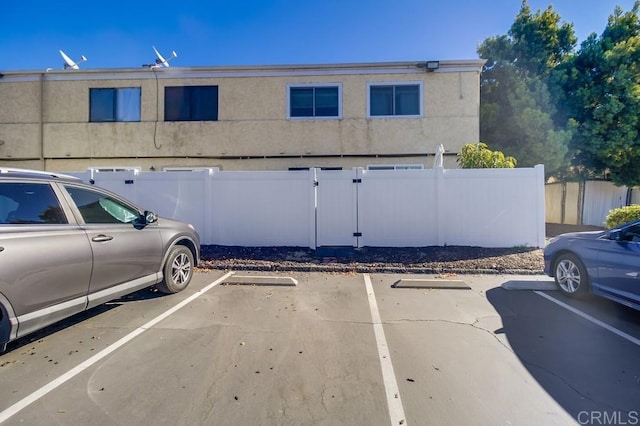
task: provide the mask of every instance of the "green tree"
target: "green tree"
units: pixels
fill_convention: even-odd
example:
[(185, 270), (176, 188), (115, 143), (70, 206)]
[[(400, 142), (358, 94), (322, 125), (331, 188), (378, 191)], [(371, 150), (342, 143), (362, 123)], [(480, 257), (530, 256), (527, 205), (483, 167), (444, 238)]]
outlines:
[(547, 173), (554, 173), (566, 165), (567, 146), (572, 136), (573, 128), (565, 124), (557, 125), (554, 120), (557, 112), (549, 89), (551, 71), (570, 54), (577, 42), (572, 24), (560, 24), (560, 17), (550, 6), (543, 12), (532, 13), (526, 0), (524, 0), (520, 10), (507, 35), (491, 37), (484, 41), (477, 50), (480, 56), (487, 60), (481, 76), (480, 138), (498, 149), (518, 157), (522, 166), (544, 164)]
[(512, 157), (506, 156), (500, 151), (491, 151), (485, 143), (480, 142), (476, 144), (467, 144), (463, 146), (461, 151), (456, 158), (461, 168), (514, 168), (517, 163), (516, 159)]
[(615, 184), (631, 186), (640, 185), (640, 20), (638, 16), (640, 2), (636, 2), (630, 12), (624, 12), (617, 6), (600, 38), (593, 33), (582, 44), (578, 52), (558, 67), (554, 74), (554, 79), (558, 87), (559, 102), (567, 108), (559, 112), (559, 116), (572, 120), (577, 126), (570, 145), (575, 165), (586, 173), (599, 174), (607, 173)]

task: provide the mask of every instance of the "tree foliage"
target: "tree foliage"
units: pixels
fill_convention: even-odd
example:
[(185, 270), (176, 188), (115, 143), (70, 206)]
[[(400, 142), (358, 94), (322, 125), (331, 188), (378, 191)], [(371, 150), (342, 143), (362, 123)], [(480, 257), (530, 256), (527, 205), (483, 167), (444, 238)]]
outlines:
[(521, 165), (528, 166), (543, 162), (548, 173), (579, 176), (607, 175), (617, 185), (640, 186), (640, 35), (639, 0), (628, 13), (616, 6), (600, 36), (594, 32), (577, 48), (572, 24), (560, 23), (560, 17), (550, 6), (545, 10), (532, 13), (527, 0), (523, 0), (520, 11), (507, 34), (488, 38), (477, 49), (481, 57), (487, 60), (481, 79), (480, 134), (482, 140), (503, 151), (518, 157)]
[(523, 0), (521, 9), (507, 35), (491, 37), (483, 42), (478, 49), (480, 56), (487, 60), (481, 76), (480, 138), (501, 150), (517, 157), (524, 167), (543, 163), (547, 172), (552, 173), (564, 166), (567, 147), (573, 131), (572, 126), (558, 126), (554, 121), (556, 111), (549, 88), (549, 77), (553, 69), (567, 57), (577, 42), (572, 25), (565, 23), (560, 25), (560, 17), (550, 6), (543, 12), (532, 13), (526, 0)]
[(467, 144), (463, 146), (461, 151), (458, 155), (457, 160), (460, 166), (460, 167), (469, 169), (472, 168), (514, 168), (517, 163), (516, 159), (509, 156), (505, 156), (501, 151), (491, 151), (485, 143), (480, 142), (476, 144)]
[(609, 18), (605, 29), (599, 38), (594, 33), (582, 44), (577, 54), (558, 66), (554, 77), (560, 90), (559, 101), (567, 107), (563, 114), (576, 123), (576, 131), (570, 145), (575, 165), (591, 173), (606, 173), (615, 184), (632, 186), (640, 185), (640, 22), (638, 15), (640, 2), (636, 2), (631, 11), (625, 13), (618, 6)]

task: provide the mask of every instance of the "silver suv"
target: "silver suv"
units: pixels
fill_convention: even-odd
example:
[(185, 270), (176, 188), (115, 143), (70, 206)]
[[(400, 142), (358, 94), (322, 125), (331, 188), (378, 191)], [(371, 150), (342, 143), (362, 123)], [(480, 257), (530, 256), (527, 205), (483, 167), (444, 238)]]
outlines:
[(130, 202), (111, 192), (86, 184), (74, 177), (48, 172), (0, 168), (0, 351), (5, 349), (7, 343), (69, 316), (146, 287), (156, 285), (159, 290), (166, 293), (176, 293), (187, 287), (193, 275), (193, 268), (199, 263), (200, 247), (199, 236), (192, 226), (178, 221), (158, 217), (152, 212), (142, 210)]

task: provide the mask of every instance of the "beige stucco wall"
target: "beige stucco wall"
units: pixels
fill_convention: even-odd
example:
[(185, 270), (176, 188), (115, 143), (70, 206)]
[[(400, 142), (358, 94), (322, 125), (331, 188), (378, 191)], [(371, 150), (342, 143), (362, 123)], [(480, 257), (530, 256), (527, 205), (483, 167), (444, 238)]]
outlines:
[[(173, 71), (176, 75), (147, 69), (112, 72), (38, 74), (26, 75), (34, 81), (19, 81), (19, 73), (0, 79), (0, 165), (31, 167), (35, 163), (52, 170), (79, 170), (98, 165), (141, 165), (158, 169), (168, 166), (215, 166), (235, 170), (284, 169), (303, 165), (351, 167), (377, 163), (423, 163), (430, 168), (437, 145), (443, 144), (448, 153), (457, 153), (463, 144), (477, 142), (479, 137), (479, 64), (471, 65), (428, 73), (407, 66), (407, 73), (398, 72), (398, 66), (388, 73), (357, 66), (343, 71), (320, 67), (318, 72), (286, 72), (281, 69), (270, 72), (252, 69), (250, 73), (231, 70), (225, 74), (187, 70)], [(367, 118), (367, 82), (423, 81), (423, 118)], [(338, 120), (287, 120), (287, 84), (323, 82), (342, 84), (342, 118)], [(164, 87), (186, 85), (218, 85), (219, 111), (218, 121), (198, 122), (164, 122)], [(141, 123), (89, 123), (89, 88), (141, 87)]]

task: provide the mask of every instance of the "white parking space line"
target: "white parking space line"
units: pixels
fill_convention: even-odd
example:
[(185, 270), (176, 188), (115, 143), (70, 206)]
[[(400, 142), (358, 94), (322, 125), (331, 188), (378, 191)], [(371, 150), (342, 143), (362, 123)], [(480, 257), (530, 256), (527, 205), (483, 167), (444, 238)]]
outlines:
[(569, 305), (550, 296), (544, 292), (536, 291), (533, 293), (535, 293), (562, 307), (583, 318), (605, 329), (630, 342), (640, 347), (640, 339), (634, 337), (622, 331), (579, 310)]
[(2, 423), (55, 389), (93, 365), (144, 332), (201, 296), (222, 282), (234, 273), (233, 271), (226, 274), (168, 310), (153, 319), (80, 364), (9, 407), (0, 413), (0, 423)]
[(374, 332), (381, 364), (383, 379), (388, 405), (391, 425), (405, 425), (407, 424), (403, 407), (388, 347), (371, 280), (369, 274), (364, 274), (364, 279), (368, 296)]

